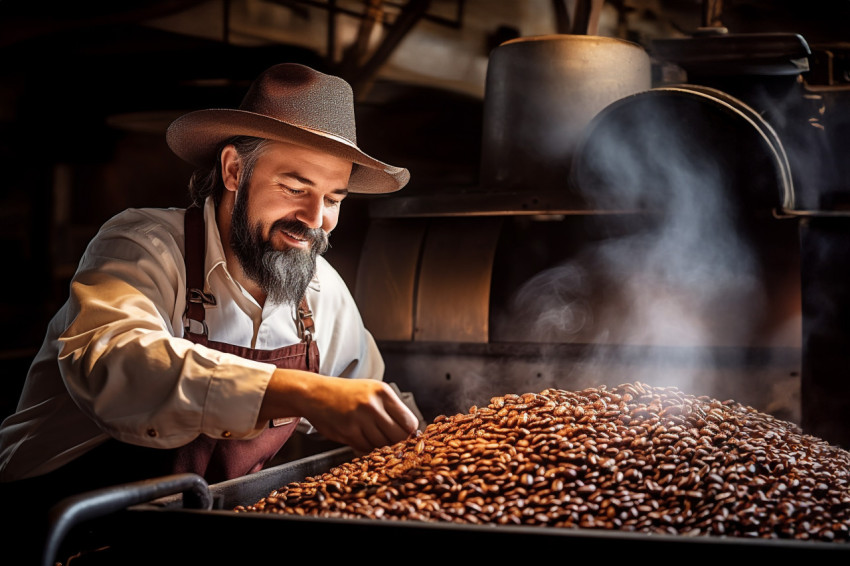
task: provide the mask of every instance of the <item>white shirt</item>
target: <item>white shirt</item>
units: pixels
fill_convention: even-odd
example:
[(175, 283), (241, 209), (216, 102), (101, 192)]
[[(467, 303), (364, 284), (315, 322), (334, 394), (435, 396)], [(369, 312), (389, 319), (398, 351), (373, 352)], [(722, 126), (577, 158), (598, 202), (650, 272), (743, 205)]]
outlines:
[[(212, 350), (182, 338), (186, 282), (184, 258), (184, 209), (128, 209), (106, 222), (86, 248), (71, 283), (69, 299), (51, 320), (43, 343), (29, 371), (17, 411), (0, 425), (0, 480), (7, 481), (44, 474), (63, 465), (112, 437), (124, 442), (150, 447), (171, 448), (187, 444), (199, 435), (250, 439), (262, 433), (256, 424), (262, 399), (275, 366)], [(218, 303), (205, 308), (210, 340), (259, 349), (275, 349), (299, 342), (294, 306), (267, 303), (262, 307), (229, 275), (211, 198), (204, 207), (206, 230), (205, 281)], [(371, 334), (365, 329), (355, 302), (341, 277), (322, 256), (317, 258), (317, 272), (306, 294), (315, 324), (314, 337), (320, 350), (320, 374), (358, 378), (383, 379), (384, 363)]]

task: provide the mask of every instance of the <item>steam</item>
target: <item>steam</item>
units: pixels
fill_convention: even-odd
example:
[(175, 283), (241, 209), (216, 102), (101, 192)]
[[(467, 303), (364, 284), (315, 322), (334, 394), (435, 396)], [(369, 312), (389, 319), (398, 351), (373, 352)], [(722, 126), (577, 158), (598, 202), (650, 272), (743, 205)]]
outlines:
[[(609, 106), (591, 123), (572, 163), (573, 180), (564, 186), (589, 202), (590, 216), (564, 216), (557, 230), (528, 230), (547, 237), (525, 243), (523, 238), (507, 238), (519, 250), (498, 257), (515, 258), (516, 266), (492, 306), (489, 344), (485, 356), (449, 351), (445, 360), (434, 361), (437, 379), (429, 382), (460, 410), (506, 392), (535, 392), (547, 387), (578, 389), (638, 381), (741, 402), (800, 423), (798, 350), (780, 347), (799, 344), (801, 316), (798, 303), (799, 275), (792, 260), (788, 266), (788, 280), (777, 285), (777, 271), (765, 256), (764, 239), (755, 238), (754, 209), (763, 214), (781, 204), (788, 173), (780, 170), (763, 133), (729, 112), (708, 112), (675, 99), (648, 96)], [(793, 238), (780, 253), (793, 259), (796, 222), (767, 217), (768, 222), (785, 222)], [(518, 235), (526, 234), (528, 220), (515, 218)], [(795, 137), (791, 127), (783, 124), (782, 140)], [(805, 158), (800, 152), (789, 156), (792, 165)], [(430, 360), (419, 358), (409, 363), (429, 366)], [(528, 186), (535, 186), (534, 172), (527, 172)], [(559, 248), (563, 233), (574, 239)], [(811, 144), (809, 149), (820, 150), (823, 144)]]
[[(578, 254), (531, 277), (515, 292), (510, 307), (510, 323), (525, 340), (541, 342), (587, 344), (596, 346), (581, 362), (595, 367), (601, 383), (619, 379), (610, 375), (613, 365), (627, 364), (632, 379), (691, 390), (712, 370), (714, 347), (749, 345), (767, 308), (763, 295), (764, 273), (744, 229), (739, 191), (746, 190), (717, 152), (740, 151), (740, 147), (710, 147), (716, 140), (700, 140), (700, 131), (663, 104), (614, 114), (611, 120), (602, 124), (583, 149), (578, 188), (595, 209), (610, 214), (604, 220), (615, 223), (629, 215), (641, 215), (641, 228), (625, 235), (586, 244)], [(623, 356), (640, 356), (639, 363), (629, 363)]]

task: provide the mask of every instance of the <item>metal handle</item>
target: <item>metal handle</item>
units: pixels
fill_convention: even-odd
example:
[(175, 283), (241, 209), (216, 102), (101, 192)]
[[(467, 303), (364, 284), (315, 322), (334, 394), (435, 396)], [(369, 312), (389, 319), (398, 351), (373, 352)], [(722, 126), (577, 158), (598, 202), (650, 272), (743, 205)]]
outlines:
[(213, 499), (207, 482), (199, 474), (185, 473), (144, 480), (86, 492), (63, 499), (48, 512), (49, 526), (42, 559), (42, 566), (53, 566), (60, 544), (71, 528), (81, 522), (106, 515), (126, 508), (133, 505), (151, 501), (158, 498), (183, 492), (184, 508), (211, 510)]

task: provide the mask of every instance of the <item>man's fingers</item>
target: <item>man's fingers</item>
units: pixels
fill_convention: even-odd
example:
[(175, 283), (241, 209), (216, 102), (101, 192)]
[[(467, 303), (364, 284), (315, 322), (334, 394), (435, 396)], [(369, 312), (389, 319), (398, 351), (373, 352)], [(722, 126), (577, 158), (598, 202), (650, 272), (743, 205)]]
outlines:
[(394, 443), (393, 437), (385, 433), (377, 423), (369, 423), (364, 426), (363, 435), (368, 443), (369, 442), (371, 446), (370, 450), (377, 447), (387, 446)]
[(385, 404), (385, 410), (394, 423), (403, 431), (405, 437), (398, 439), (401, 440), (406, 437), (417, 429), (419, 425), (418, 419), (412, 411), (402, 400), (399, 396), (392, 392), (392, 399)]
[(407, 407), (396, 398), (387, 402), (379, 409), (378, 414), (375, 418), (367, 420), (360, 425), (362, 436), (371, 445), (370, 449), (390, 445), (402, 441), (415, 431), (418, 424), (418, 420)]

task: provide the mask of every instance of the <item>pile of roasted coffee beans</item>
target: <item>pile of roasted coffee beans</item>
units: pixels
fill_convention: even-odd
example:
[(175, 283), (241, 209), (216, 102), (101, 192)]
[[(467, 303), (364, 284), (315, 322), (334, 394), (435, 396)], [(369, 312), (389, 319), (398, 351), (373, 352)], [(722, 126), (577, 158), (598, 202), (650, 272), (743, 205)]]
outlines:
[(639, 382), (577, 391), (550, 389), (521, 395), (511, 394), (492, 398), (486, 407), (471, 407), (467, 414), (441, 415), (423, 430), (405, 441), (370, 452), (323, 473), (279, 488), (253, 505), (235, 507), (236, 512), (282, 513), (309, 516), (601, 529), (682, 535), (710, 535), (850, 542), (850, 452), (803, 433), (798, 426), (735, 402), (685, 394), (674, 387), (653, 387)]

